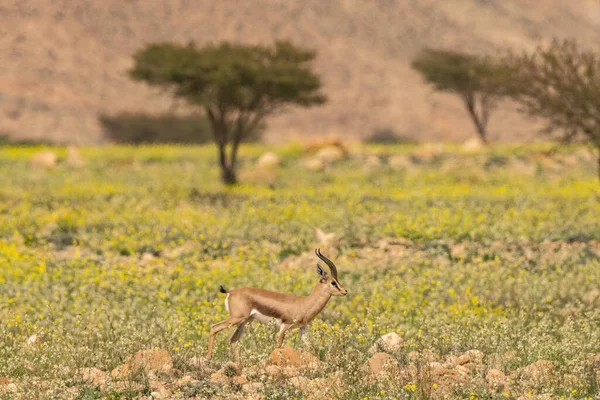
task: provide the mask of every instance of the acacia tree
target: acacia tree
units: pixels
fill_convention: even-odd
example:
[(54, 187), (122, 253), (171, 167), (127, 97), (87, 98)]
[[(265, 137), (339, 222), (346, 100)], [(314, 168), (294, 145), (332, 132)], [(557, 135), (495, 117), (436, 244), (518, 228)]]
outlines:
[(133, 79), (152, 85), (170, 89), (174, 95), (202, 108), (207, 115), (218, 151), (223, 183), (237, 184), (236, 168), (238, 148), (243, 139), (263, 122), (266, 117), (289, 105), (296, 105), (305, 107), (325, 103), (326, 97), (320, 93), (321, 81), (312, 71), (309, 63), (317, 56), (314, 51), (297, 47), (287, 42), (278, 42), (273, 46), (254, 45), (250, 46), (226, 43), (198, 48), (192, 43), (185, 45), (166, 43), (149, 45), (134, 55), (135, 66), (128, 72)]
[(600, 55), (594, 52), (580, 50), (574, 40), (554, 41), (548, 47), (539, 47), (531, 54), (511, 55), (507, 56), (507, 64), (514, 72), (510, 91), (512, 96), (520, 106), (520, 111), (529, 116), (544, 119), (547, 123), (541, 133), (553, 135), (558, 134), (558, 140), (562, 143), (586, 142), (596, 151), (598, 174), (600, 179)]
[(432, 49), (424, 49), (421, 53), (412, 63), (412, 68), (421, 73), (424, 79), (438, 91), (452, 93), (458, 95), (462, 101), (476, 129), (477, 134), (484, 143), (488, 143), (488, 134), (487, 127), (491, 113), (496, 107), (499, 99), (506, 95), (504, 82), (507, 78), (508, 70), (502, 65), (493, 61), (489, 57), (471, 55), (453, 51)]

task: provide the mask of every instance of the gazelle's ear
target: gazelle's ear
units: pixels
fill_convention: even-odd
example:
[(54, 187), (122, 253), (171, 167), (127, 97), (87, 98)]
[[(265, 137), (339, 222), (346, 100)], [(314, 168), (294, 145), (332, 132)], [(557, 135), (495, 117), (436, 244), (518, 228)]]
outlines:
[(317, 272), (321, 278), (322, 280), (327, 279), (328, 274), (327, 273), (320, 264), (317, 263)]

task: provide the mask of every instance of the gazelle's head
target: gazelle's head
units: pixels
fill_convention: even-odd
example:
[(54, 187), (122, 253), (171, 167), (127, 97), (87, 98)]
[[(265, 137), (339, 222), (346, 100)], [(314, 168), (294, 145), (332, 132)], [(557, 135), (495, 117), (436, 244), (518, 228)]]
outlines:
[(348, 292), (339, 282), (337, 278), (337, 271), (336, 267), (333, 262), (321, 254), (320, 249), (316, 249), (315, 252), (320, 259), (327, 264), (331, 273), (330, 277), (321, 265), (317, 263), (317, 271), (320, 277), (319, 283), (324, 286), (323, 287), (326, 292), (333, 296), (344, 296), (348, 294)]

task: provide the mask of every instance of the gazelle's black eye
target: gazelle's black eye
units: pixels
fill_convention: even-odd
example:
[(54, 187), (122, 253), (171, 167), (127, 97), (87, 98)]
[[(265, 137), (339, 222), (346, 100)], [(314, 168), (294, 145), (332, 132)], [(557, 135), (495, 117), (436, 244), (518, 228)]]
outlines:
[(333, 282), (332, 280), (331, 285), (335, 287), (337, 286), (337, 283), (334, 281)]

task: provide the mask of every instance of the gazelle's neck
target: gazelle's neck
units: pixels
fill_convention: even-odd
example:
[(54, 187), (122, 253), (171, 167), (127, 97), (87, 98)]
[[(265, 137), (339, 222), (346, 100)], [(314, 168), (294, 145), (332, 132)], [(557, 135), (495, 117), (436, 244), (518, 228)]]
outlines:
[(304, 311), (306, 315), (306, 319), (309, 321), (319, 314), (326, 305), (330, 299), (331, 295), (325, 286), (321, 284), (317, 284), (310, 295), (305, 297)]

